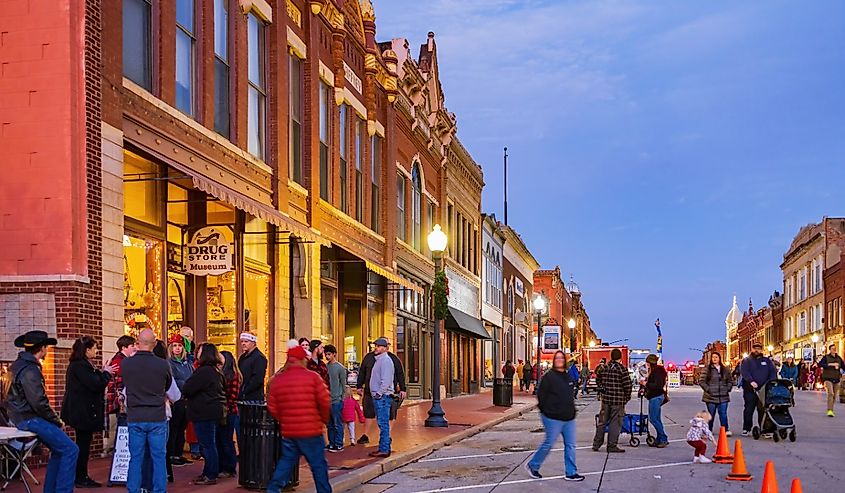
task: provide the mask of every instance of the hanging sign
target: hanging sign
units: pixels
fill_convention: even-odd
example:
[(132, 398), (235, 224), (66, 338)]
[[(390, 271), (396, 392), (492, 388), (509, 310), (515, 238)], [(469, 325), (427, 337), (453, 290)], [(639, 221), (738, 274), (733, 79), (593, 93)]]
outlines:
[(543, 353), (551, 353), (560, 350), (561, 346), (560, 340), (561, 326), (543, 326)]
[(203, 228), (195, 232), (185, 246), (185, 273), (203, 276), (208, 275), (219, 275), (233, 270), (234, 245), (230, 243), (221, 228), (212, 226)]

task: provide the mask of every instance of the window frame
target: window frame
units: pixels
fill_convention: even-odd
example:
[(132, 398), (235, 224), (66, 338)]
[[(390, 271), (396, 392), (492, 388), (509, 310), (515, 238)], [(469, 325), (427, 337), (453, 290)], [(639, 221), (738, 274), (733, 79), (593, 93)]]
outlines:
[(331, 110), (332, 106), (331, 97), (331, 88), (322, 78), (319, 82), (319, 144), (320, 148), (319, 152), (320, 180), (320, 197), (324, 200), (331, 201), (330, 171), (329, 173), (331, 154), (330, 155), (332, 137), (331, 132)]
[[(122, 32), (124, 34), (122, 43), (123, 63), (122, 75), (150, 92), (153, 92), (153, 83), (155, 79), (154, 72), (153, 36), (155, 15), (154, 0), (122, 0), (121, 10), (123, 19)], [(146, 23), (140, 30), (147, 35), (140, 47), (147, 48), (142, 55), (141, 80), (137, 80), (131, 73), (127, 73), (126, 68), (132, 66), (124, 62), (129, 58), (126, 56), (127, 48), (127, 38), (125, 35), (128, 15), (127, 14), (127, 3), (132, 3), (134, 6), (143, 8), (147, 17), (140, 22), (134, 22), (134, 24)], [(137, 44), (130, 47), (130, 51), (136, 52), (138, 48)]]
[(349, 106), (345, 102), (340, 105), (339, 112), (339, 167), (340, 189), (339, 205), (341, 212), (348, 213), (348, 133), (348, 110)]
[(412, 230), (411, 235), (412, 245), (416, 251), (421, 251), (422, 221), (422, 194), (423, 192), (421, 172), (419, 163), (415, 163), (412, 167), (411, 177), (412, 195), (411, 214), (412, 212), (411, 222)]
[[(248, 12), (247, 17), (247, 76), (248, 106), (247, 117), (248, 151), (258, 159), (265, 160), (267, 153), (267, 104), (266, 71), (267, 67), (266, 60), (267, 55), (266, 24), (255, 12)], [(252, 76), (252, 46), (250, 42), (250, 22), (254, 19), (257, 31), (256, 42), (258, 52), (255, 57), (256, 61), (259, 65), (257, 69), (259, 81), (253, 81)], [(252, 110), (250, 98), (254, 92), (255, 94), (258, 113), (257, 116), (256, 129), (250, 128), (251, 119), (248, 113)], [(255, 136), (256, 148), (252, 149), (252, 140)]]
[(381, 171), (383, 164), (383, 137), (376, 133), (372, 136), (371, 143), (371, 210), (370, 227), (375, 232), (379, 234), (381, 230), (379, 218), (380, 210), (380, 193)]
[[(176, 8), (174, 52), (174, 61), (175, 65), (174, 74), (174, 106), (181, 111), (189, 116), (196, 117), (197, 104), (196, 89), (197, 85), (196, 68), (196, 47), (198, 35), (197, 10), (197, 5), (195, 0), (175, 0)], [(188, 68), (187, 94), (188, 100), (185, 104), (180, 103), (180, 85), (179, 81), (180, 65), (185, 60), (180, 61), (180, 36), (186, 37), (189, 44), (188, 62), (190, 66)], [(179, 22), (179, 4), (182, 2), (190, 2), (191, 22), (192, 25), (190, 29)]]
[[(214, 95), (213, 125), (215, 132), (229, 139), (231, 135), (231, 68), (229, 56), (231, 49), (230, 28), (231, 18), (229, 10), (229, 0), (214, 0), (213, 9), (214, 44), (213, 50), (214, 54), (213, 70), (214, 84)], [(224, 31), (223, 39), (221, 45), (225, 53), (219, 51), (218, 41), (219, 29)], [(225, 19), (221, 20), (220, 12), (225, 13)]]
[(397, 189), (397, 236), (402, 242), (406, 241), (407, 233), (405, 203), (406, 199), (405, 182), (405, 176), (401, 173), (397, 173), (396, 187)]
[(289, 130), (288, 134), (289, 146), (289, 178), (300, 185), (304, 185), (304, 161), (303, 157), (304, 147), (304, 62), (293, 50), (288, 50), (289, 54)]

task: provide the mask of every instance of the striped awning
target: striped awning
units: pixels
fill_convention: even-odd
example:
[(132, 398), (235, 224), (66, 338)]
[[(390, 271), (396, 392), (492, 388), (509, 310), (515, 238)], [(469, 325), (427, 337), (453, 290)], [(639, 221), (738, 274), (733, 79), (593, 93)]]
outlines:
[(423, 293), (424, 289), (410, 281), (394, 273), (387, 270), (383, 267), (368, 260), (365, 260), (366, 266), (368, 270), (381, 276), (391, 282), (395, 283), (419, 293)]

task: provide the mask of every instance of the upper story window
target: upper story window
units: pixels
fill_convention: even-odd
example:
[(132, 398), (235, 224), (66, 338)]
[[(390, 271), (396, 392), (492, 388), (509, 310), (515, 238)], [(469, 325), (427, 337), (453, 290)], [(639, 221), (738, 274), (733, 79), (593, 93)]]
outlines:
[(380, 223), (379, 219), (380, 207), (380, 184), (382, 161), (382, 146), (383, 140), (379, 135), (375, 134), (372, 138), (372, 145), (371, 193), (371, 228), (375, 233), (380, 233)]
[(365, 142), (364, 137), (365, 133), (363, 120), (356, 116), (354, 129), (355, 133), (354, 151), (355, 165), (355, 220), (363, 223), (364, 197), (363, 166), (364, 152), (364, 146)]
[(195, 26), (195, 9), (193, 0), (176, 0), (176, 31), (175, 54), (175, 99), (176, 107), (181, 111), (191, 116), (195, 114), (195, 96), (194, 92), (195, 86), (194, 80), (195, 68), (195, 45), (196, 41)]
[(397, 174), (397, 180), (396, 184), (397, 190), (397, 228), (396, 232), (397, 236), (400, 240), (405, 241), (406, 237), (405, 208), (405, 180), (403, 174)]
[(800, 272), (799, 281), (799, 301), (804, 300), (807, 296), (807, 269), (803, 268)]
[(330, 88), (326, 83), (321, 80), (319, 89), (320, 147), (319, 155), (320, 163), (320, 197), (327, 202), (330, 198), (329, 152), (331, 139), (330, 132), (331, 110), (331, 99)]
[(248, 151), (259, 159), (265, 159), (266, 149), (265, 137), (266, 133), (266, 97), (265, 74), (265, 27), (262, 21), (253, 13), (247, 15), (248, 85)]
[(302, 60), (294, 54), (289, 54), (290, 68), (289, 72), (290, 104), (290, 127), (289, 131), (290, 149), (290, 178), (299, 184), (303, 184), (303, 85)]
[(126, 77), (151, 92), (152, 90), (152, 0), (123, 0), (123, 72)]
[(420, 173), (418, 164), (415, 164), (412, 170), (412, 245), (416, 251), (421, 251), (421, 204), (422, 186)]
[(823, 276), (822, 271), (822, 263), (820, 259), (815, 259), (813, 267), (813, 290), (814, 294), (822, 291)]
[(230, 135), (230, 96), (229, 92), (230, 86), (230, 66), (228, 54), (229, 32), (228, 0), (214, 0), (214, 50), (215, 54), (214, 61), (214, 130), (228, 139)]
[(340, 182), (340, 208), (344, 213), (348, 213), (348, 192), (347, 173), (348, 165), (347, 161), (348, 143), (348, 106), (345, 104), (341, 104), (339, 112), (340, 132), (340, 140), (339, 144), (340, 158), (340, 168), (339, 172)]

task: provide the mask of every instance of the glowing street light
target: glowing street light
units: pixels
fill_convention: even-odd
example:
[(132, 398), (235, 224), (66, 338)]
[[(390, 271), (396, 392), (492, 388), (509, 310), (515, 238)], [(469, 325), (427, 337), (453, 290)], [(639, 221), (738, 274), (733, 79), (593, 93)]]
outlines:
[[(437, 315), (435, 318), (435, 328), (433, 336), (433, 375), (432, 404), (428, 413), (428, 417), (424, 423), (426, 427), (447, 427), (448, 423), (445, 417), (445, 412), (442, 408), (440, 400), (440, 376), (441, 356), (440, 333), (443, 322)], [(431, 232), (427, 235), (427, 242), (435, 264), (435, 278), (442, 271), (442, 255), (446, 248), (448, 239), (446, 235), (442, 230), (440, 225), (436, 224)]]

